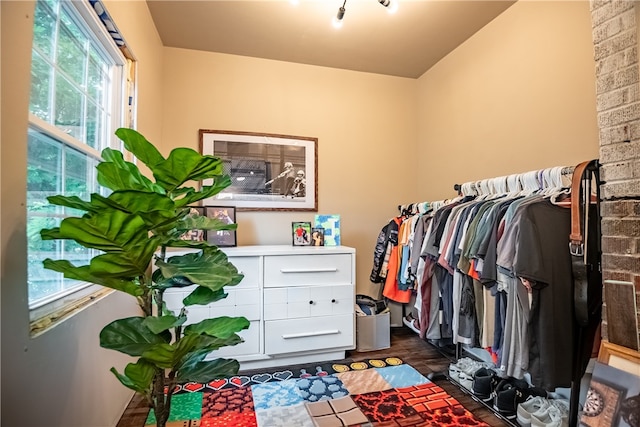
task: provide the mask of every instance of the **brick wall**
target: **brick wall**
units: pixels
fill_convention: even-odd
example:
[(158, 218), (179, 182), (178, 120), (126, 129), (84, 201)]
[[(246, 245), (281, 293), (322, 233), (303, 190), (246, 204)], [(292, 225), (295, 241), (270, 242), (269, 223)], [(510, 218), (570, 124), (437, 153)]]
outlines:
[(603, 336), (610, 341), (640, 351), (640, 227), (640, 72), (638, 61), (638, 20), (640, 16), (640, 4), (625, 0), (591, 0), (591, 8), (596, 76), (597, 111), (600, 136), (601, 189), (602, 239), (602, 262), (604, 286)]

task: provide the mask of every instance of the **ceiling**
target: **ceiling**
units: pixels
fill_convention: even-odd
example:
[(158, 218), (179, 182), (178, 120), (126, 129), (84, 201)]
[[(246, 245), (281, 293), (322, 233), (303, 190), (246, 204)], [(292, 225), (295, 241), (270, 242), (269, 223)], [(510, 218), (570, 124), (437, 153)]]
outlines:
[(146, 0), (164, 46), (224, 53), (411, 78), (418, 78), (438, 61), (514, 3), (507, 0), (399, 0), (397, 11), (392, 15), (376, 0), (347, 0), (345, 6), (346, 11), (341, 28), (333, 28), (332, 21), (345, 0), (299, 0), (297, 6), (288, 0), (232, 1), (206, 0), (189, 1), (183, 0)]

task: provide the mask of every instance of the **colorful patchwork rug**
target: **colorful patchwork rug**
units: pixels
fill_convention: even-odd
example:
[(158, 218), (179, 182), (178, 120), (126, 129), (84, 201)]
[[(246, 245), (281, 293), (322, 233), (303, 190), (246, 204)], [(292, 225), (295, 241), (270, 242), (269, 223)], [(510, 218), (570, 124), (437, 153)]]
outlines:
[[(173, 397), (168, 427), (333, 427), (348, 426), (371, 427), (489, 426), (475, 417), (454, 398), (415, 369), (398, 358), (391, 357), (358, 362), (331, 362), (302, 367), (278, 369), (268, 372), (242, 374), (226, 379), (218, 379), (205, 384), (189, 383), (180, 386)], [(146, 422), (147, 426), (155, 426), (155, 417), (151, 410)]]

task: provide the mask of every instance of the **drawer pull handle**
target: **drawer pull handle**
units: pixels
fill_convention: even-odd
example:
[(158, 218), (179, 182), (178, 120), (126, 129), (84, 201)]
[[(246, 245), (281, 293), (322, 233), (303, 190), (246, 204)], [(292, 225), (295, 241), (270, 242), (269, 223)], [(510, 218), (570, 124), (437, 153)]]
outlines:
[(316, 269), (280, 269), (280, 272), (284, 274), (291, 273), (313, 273), (332, 272), (336, 272), (339, 270), (336, 268), (320, 268)]
[(311, 299), (309, 302), (310, 305), (313, 305), (314, 303), (313, 299), (312, 301)]
[(282, 335), (282, 338), (286, 340), (287, 339), (301, 338), (308, 337), (318, 336), (329, 335), (339, 334), (341, 332), (338, 330), (326, 330), (324, 331), (308, 332), (304, 333), (290, 334)]
[(332, 303), (336, 303), (336, 300), (334, 299), (331, 300)]

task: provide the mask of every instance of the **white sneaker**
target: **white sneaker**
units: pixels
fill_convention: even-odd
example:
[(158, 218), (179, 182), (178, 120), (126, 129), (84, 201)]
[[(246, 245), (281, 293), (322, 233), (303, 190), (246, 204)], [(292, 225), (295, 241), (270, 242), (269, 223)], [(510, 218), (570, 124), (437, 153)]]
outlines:
[(470, 358), (466, 357), (458, 360), (457, 364), (450, 364), (449, 369), (449, 377), (457, 382), (471, 392), (472, 390), (472, 385), (475, 372), (482, 367), (489, 367), (487, 363), (477, 361)]
[(561, 426), (564, 427), (568, 427), (569, 425), (568, 418), (569, 420), (569, 412), (570, 404), (568, 399), (550, 399), (549, 402), (550, 404), (558, 409), (560, 413), (562, 421)]
[(517, 409), (517, 419), (519, 424), (524, 427), (529, 427), (532, 425), (531, 418), (532, 414), (537, 413), (542, 413), (542, 411), (547, 409), (550, 405), (549, 401), (545, 398), (540, 396), (533, 396), (528, 398), (525, 402), (518, 404)]
[(569, 424), (563, 424), (562, 412), (559, 408), (555, 406), (550, 404), (548, 407), (532, 414), (531, 415), (531, 427), (563, 427)]

